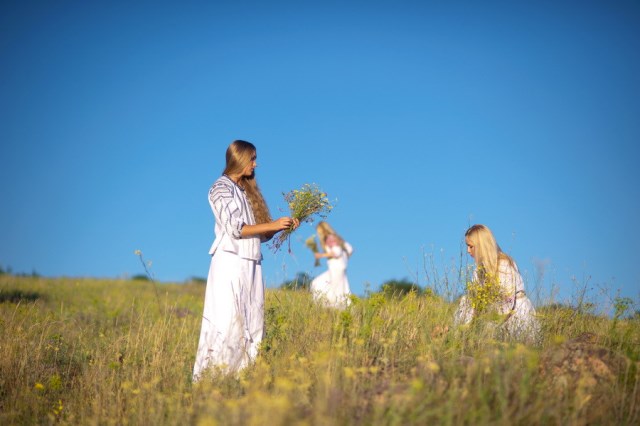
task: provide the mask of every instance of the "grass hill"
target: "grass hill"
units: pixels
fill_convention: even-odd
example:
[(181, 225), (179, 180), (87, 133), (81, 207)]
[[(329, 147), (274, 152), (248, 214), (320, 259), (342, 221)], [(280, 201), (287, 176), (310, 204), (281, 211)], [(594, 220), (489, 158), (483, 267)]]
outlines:
[(623, 305), (613, 318), (557, 305), (538, 308), (544, 332), (542, 342), (533, 346), (498, 338), (493, 325), (482, 323), (455, 329), (451, 323), (455, 306), (430, 293), (393, 297), (383, 292), (356, 299), (344, 312), (315, 305), (307, 291), (268, 289), (266, 308), (266, 334), (258, 361), (237, 376), (218, 376), (192, 384), (191, 375), (200, 327), (205, 287), (202, 283), (165, 284), (136, 280), (54, 279), (1, 275), (0, 280), (0, 424), (165, 425), (204, 424), (240, 425), (341, 424), (369, 425), (456, 424), (636, 424), (640, 423), (640, 317), (626, 315)]

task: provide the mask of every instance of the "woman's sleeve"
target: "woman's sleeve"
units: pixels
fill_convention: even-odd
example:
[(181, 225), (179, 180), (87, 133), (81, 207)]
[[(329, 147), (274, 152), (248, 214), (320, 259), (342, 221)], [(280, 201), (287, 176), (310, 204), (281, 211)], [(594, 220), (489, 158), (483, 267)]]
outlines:
[(222, 183), (217, 183), (209, 190), (209, 199), (216, 219), (227, 234), (236, 239), (241, 239), (241, 230), (245, 223), (241, 207), (237, 202), (233, 192), (233, 188)]
[(350, 256), (351, 256), (353, 252), (353, 248), (349, 243), (345, 241), (344, 243), (344, 247), (349, 257)]
[(477, 268), (474, 268), (472, 272), (472, 276), (471, 281), (474, 282), (478, 282), (478, 273)]
[(463, 295), (460, 300), (458, 306), (454, 315), (454, 325), (458, 326), (461, 325), (468, 324), (473, 318), (474, 314), (474, 310), (470, 301), (467, 295)]

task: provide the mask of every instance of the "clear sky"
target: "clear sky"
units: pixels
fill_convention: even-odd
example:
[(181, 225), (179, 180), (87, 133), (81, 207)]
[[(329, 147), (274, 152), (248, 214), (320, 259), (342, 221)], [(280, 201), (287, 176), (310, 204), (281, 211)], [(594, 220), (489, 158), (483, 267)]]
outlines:
[[(361, 295), (390, 279), (412, 279), (424, 287), (470, 261), (463, 246), (463, 233), (470, 224), (483, 223), (492, 228), (502, 248), (516, 259), (528, 285), (569, 301), (584, 286), (596, 301), (608, 301), (617, 294), (639, 300), (640, 274), (637, 266), (640, 206), (640, 7), (636, 1), (565, 2), (355, 1), (273, 1), (222, 2), (4, 1), (0, 7), (0, 177), (2, 196), (0, 211), (0, 266), (18, 272), (75, 277), (124, 277), (145, 272), (133, 250), (141, 249), (158, 281), (180, 281), (207, 275), (214, 222), (207, 200), (208, 187), (222, 172), (226, 147), (234, 139), (246, 139), (258, 146), (258, 180), (274, 216), (285, 215), (282, 193), (315, 182), (337, 203), (328, 220), (355, 248), (348, 272), (353, 292)], [(291, 254), (263, 249), (266, 283), (272, 288), (302, 272), (319, 273), (302, 241), (315, 231), (307, 223), (294, 235)]]

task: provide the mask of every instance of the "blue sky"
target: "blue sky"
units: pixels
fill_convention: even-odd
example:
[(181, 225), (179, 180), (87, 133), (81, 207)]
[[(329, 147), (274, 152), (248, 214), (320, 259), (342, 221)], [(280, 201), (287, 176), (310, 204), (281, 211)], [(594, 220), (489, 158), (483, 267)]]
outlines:
[[(412, 2), (400, 1), (334, 2), (7, 2), (0, 5), (0, 144), (2, 204), (0, 211), (0, 266), (20, 272), (36, 271), (44, 276), (121, 277), (144, 273), (134, 250), (141, 249), (158, 281), (180, 281), (207, 274), (214, 221), (207, 202), (207, 189), (223, 170), (225, 149), (233, 139), (248, 139), (258, 147), (258, 180), (274, 216), (284, 215), (282, 193), (315, 182), (337, 203), (327, 220), (355, 247), (348, 273), (353, 291), (359, 295), (389, 279), (415, 279), (423, 287), (471, 260), (464, 253), (463, 232), (474, 222), (491, 227), (503, 249), (515, 258), (529, 286), (559, 301), (571, 300), (583, 286), (596, 302), (606, 302), (617, 294), (638, 300), (640, 279), (636, 258), (637, 221), (640, 216), (640, 146), (640, 6), (635, 2)], [(292, 241), (292, 255), (263, 248), (266, 284), (272, 288), (302, 272), (319, 273), (302, 241), (315, 230), (304, 224)]]

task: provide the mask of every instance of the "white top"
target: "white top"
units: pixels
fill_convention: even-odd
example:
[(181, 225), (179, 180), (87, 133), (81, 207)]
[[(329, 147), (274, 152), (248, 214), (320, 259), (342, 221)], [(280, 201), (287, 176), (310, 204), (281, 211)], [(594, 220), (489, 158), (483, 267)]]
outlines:
[[(504, 298), (497, 302), (497, 305), (500, 312), (505, 313), (512, 309), (514, 302), (514, 298), (518, 297), (518, 292), (523, 293), (520, 297), (524, 296), (524, 285), (522, 277), (516, 264), (511, 265), (509, 261), (502, 259), (499, 262), (498, 270), (499, 282)], [(478, 281), (477, 268), (473, 273), (473, 281)]]
[(215, 219), (215, 233), (216, 237), (209, 252), (212, 256), (218, 249), (234, 253), (243, 258), (258, 261), (262, 259), (260, 248), (261, 240), (259, 236), (241, 238), (241, 230), (244, 225), (256, 225), (253, 212), (244, 190), (224, 174), (215, 181), (209, 190), (208, 197)]
[[(519, 291), (524, 291), (524, 286), (523, 281), (516, 264), (512, 266), (509, 261), (500, 258), (498, 269), (499, 279), (499, 283), (503, 291), (507, 295), (512, 295)], [(477, 270), (474, 270), (472, 280), (478, 281)]]
[(524, 282), (516, 264), (511, 265), (508, 261), (503, 259), (499, 261), (499, 276), (500, 284), (506, 296), (513, 297), (516, 293), (520, 291), (524, 292)]
[(353, 251), (352, 246), (348, 242), (344, 242), (344, 251), (342, 245), (337, 245), (330, 247), (326, 248), (327, 252), (332, 256), (327, 259), (327, 265), (329, 269), (338, 268), (346, 269), (349, 257)]

